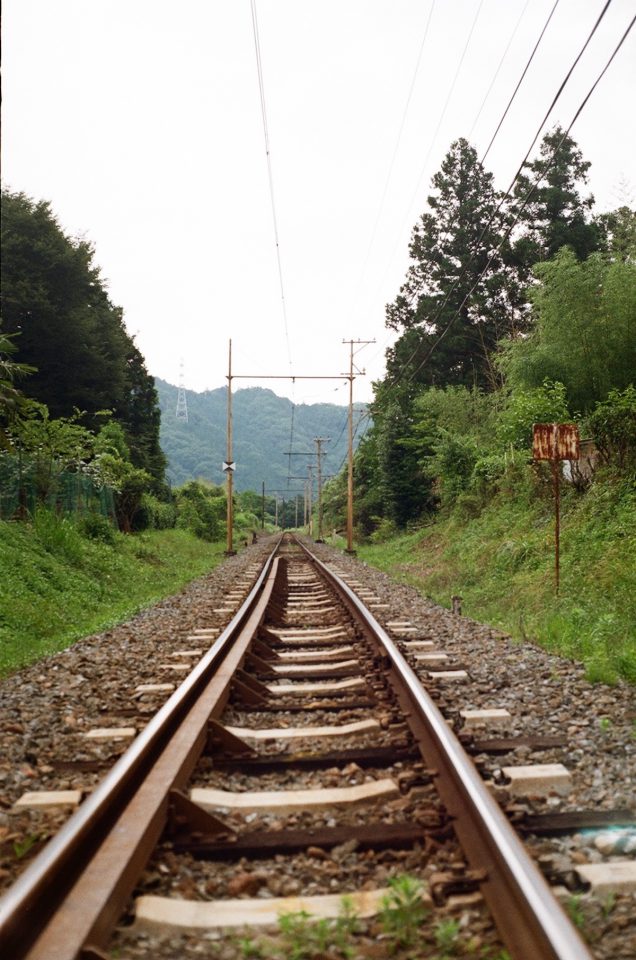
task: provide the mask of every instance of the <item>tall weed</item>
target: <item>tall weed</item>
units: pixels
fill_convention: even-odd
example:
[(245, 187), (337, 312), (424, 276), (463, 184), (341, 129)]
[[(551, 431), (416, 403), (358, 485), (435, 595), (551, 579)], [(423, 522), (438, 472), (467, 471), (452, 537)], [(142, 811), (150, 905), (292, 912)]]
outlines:
[(64, 516), (59, 516), (49, 509), (40, 507), (36, 510), (33, 522), (33, 527), (37, 538), (46, 551), (60, 558), (73, 565), (82, 564), (83, 542), (82, 537), (73, 521)]

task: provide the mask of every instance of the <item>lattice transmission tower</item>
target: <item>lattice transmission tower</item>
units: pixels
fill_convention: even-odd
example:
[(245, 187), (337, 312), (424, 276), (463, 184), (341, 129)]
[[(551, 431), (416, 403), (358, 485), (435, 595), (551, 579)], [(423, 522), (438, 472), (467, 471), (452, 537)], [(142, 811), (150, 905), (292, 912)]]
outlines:
[(184, 382), (183, 360), (180, 363), (180, 370), (176, 411), (176, 420), (181, 421), (188, 422), (187, 400)]

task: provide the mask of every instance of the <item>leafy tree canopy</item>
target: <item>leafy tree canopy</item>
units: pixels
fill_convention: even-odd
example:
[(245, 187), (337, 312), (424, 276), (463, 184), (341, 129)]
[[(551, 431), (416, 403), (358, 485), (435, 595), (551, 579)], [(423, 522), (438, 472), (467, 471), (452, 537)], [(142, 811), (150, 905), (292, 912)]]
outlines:
[(636, 262), (613, 260), (596, 253), (580, 263), (571, 249), (563, 248), (552, 261), (538, 265), (534, 271), (540, 283), (531, 292), (536, 324), (531, 334), (525, 339), (508, 343), (499, 361), (513, 389), (539, 387), (546, 378), (564, 383), (571, 412), (589, 413), (597, 402), (605, 400), (612, 388), (623, 389), (633, 382), (636, 369)]
[(161, 480), (165, 464), (158, 444), (159, 414), (153, 379), (147, 374), (142, 357), (124, 326), (122, 309), (112, 304), (93, 258), (94, 252), (90, 243), (65, 236), (47, 203), (34, 201), (22, 193), (2, 192), (2, 323), (5, 334), (16, 335), (17, 360), (36, 369), (23, 385), (25, 395), (47, 405), (52, 419), (70, 417), (75, 409), (86, 411), (86, 426), (99, 429), (98, 412), (108, 408), (124, 425), (135, 465), (149, 470), (157, 480)]
[(590, 161), (584, 161), (581, 152), (574, 140), (558, 125), (542, 140), (539, 158), (525, 164), (514, 186), (513, 212), (528, 200), (519, 217), (524, 230), (513, 246), (513, 258), (522, 272), (527, 272), (535, 263), (552, 258), (560, 248), (567, 245), (573, 250), (578, 259), (583, 259), (600, 247), (601, 231), (590, 215), (594, 200), (593, 195), (582, 196), (581, 187), (587, 183)]
[(393, 378), (405, 373), (418, 384), (459, 384), (496, 387), (496, 374), (490, 359), (497, 341), (515, 327), (515, 315), (510, 302), (515, 278), (505, 267), (498, 252), (504, 221), (492, 176), (480, 164), (475, 150), (464, 138), (453, 143), (432, 183), (433, 191), (428, 198), (429, 211), (423, 214), (414, 227), (409, 250), (412, 261), (404, 284), (394, 302), (386, 307), (387, 327), (406, 331), (388, 353), (387, 376)]

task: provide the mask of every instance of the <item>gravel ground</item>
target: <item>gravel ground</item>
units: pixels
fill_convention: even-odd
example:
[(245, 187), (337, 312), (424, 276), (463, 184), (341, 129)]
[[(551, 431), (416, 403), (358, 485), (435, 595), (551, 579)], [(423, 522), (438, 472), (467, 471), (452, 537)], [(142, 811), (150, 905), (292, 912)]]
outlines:
[[(168, 662), (176, 651), (205, 646), (187, 637), (196, 628), (222, 626), (230, 617), (215, 612), (229, 588), (253, 576), (253, 563), (269, 551), (266, 541), (223, 563), (217, 570), (128, 622), (89, 638), (0, 682), (2, 751), (0, 762), (0, 880), (6, 887), (66, 816), (63, 812), (15, 814), (10, 807), (26, 789), (91, 789), (126, 745), (125, 741), (90, 743), (82, 735), (93, 727), (124, 726), (140, 730), (169, 694), (134, 694), (138, 683), (179, 682), (179, 673), (157, 665)], [(437, 684), (449, 717), (466, 708), (506, 707), (512, 715), (510, 727), (498, 735), (567, 736), (568, 746), (538, 752), (522, 746), (509, 755), (477, 757), (487, 776), (502, 783), (500, 768), (517, 764), (563, 762), (572, 773), (572, 791), (563, 797), (516, 799), (515, 804), (532, 812), (633, 807), (636, 758), (634, 690), (625, 684), (612, 687), (588, 684), (579, 665), (549, 654), (530, 644), (517, 644), (488, 627), (455, 615), (356, 560), (318, 544), (315, 551), (347, 577), (361, 581), (389, 606), (375, 613), (380, 622), (409, 619), (418, 629), (417, 639), (430, 639), (451, 658), (448, 667), (460, 665), (470, 673), (468, 682)], [(424, 879), (444, 861), (458, 858), (453, 844), (434, 851), (368, 853), (347, 849), (295, 857), (290, 868), (281, 862), (204, 864), (180, 857), (180, 894), (206, 898), (235, 895), (242, 875), (256, 872), (267, 879), (243, 883), (260, 896), (274, 896), (298, 883), (303, 892), (352, 890), (405, 872)], [(636, 957), (636, 905), (633, 894), (600, 898), (566, 893), (569, 907), (598, 960)], [(603, 832), (606, 838), (593, 834), (531, 839), (531, 846), (542, 862), (565, 874), (578, 863), (635, 857), (630, 835)], [(123, 957), (181, 957), (205, 955), (230, 960), (248, 955), (236, 941), (182, 937), (158, 939), (134, 934), (124, 926), (115, 942)], [(359, 710), (269, 714), (229, 707), (223, 720), (238, 726), (276, 726), (350, 722), (365, 715)], [(473, 936), (473, 956), (496, 945), (488, 918), (479, 905), (469, 905), (452, 914), (462, 930), (462, 956)], [(163, 890), (175, 853), (163, 845), (142, 880), (144, 890)], [(387, 956), (390, 945), (376, 925), (366, 923), (357, 943), (360, 957)], [(391, 733), (384, 729), (377, 735), (338, 741), (337, 748), (386, 742)], [(417, 816), (408, 798), (398, 798), (396, 810), (380, 810), (388, 818)], [(446, 908), (435, 908), (430, 923), (431, 941), (417, 956), (435, 956), (434, 931)], [(297, 740), (285, 743), (285, 750), (305, 750), (316, 743)], [(349, 778), (386, 776), (386, 771), (351, 771)], [(327, 823), (333, 819), (323, 813), (297, 816)], [(257, 749), (275, 753), (278, 743), (270, 741)], [(275, 956), (280, 945), (273, 942), (263, 956)], [(306, 782), (317, 784), (324, 774), (311, 773)], [(505, 786), (497, 788), (505, 802)]]
[[(455, 728), (461, 731), (460, 709), (506, 708), (513, 717), (505, 731), (479, 730), (480, 736), (565, 736), (568, 746), (538, 751), (522, 746), (505, 755), (475, 757), (485, 775), (497, 781), (502, 767), (532, 764), (563, 763), (571, 773), (573, 789), (565, 796), (514, 798), (515, 807), (535, 813), (628, 808), (636, 812), (636, 699), (634, 687), (622, 682), (613, 687), (586, 682), (582, 665), (548, 653), (532, 643), (518, 643), (496, 629), (454, 614), (420, 595), (414, 588), (393, 582), (387, 575), (327, 547), (316, 544), (315, 553), (344, 579), (360, 580), (388, 607), (374, 614), (382, 624), (408, 620), (419, 630), (408, 639), (430, 640), (450, 658), (442, 669), (466, 669), (468, 681), (437, 681), (447, 716), (456, 718)], [(561, 896), (597, 959), (636, 958), (636, 893), (598, 896), (576, 890)], [(611, 830), (588, 831), (560, 838), (531, 838), (528, 843), (543, 865), (570, 876), (578, 864), (636, 859), (636, 826), (629, 831)], [(422, 681), (427, 682), (427, 670), (407, 656)], [(499, 801), (506, 803), (506, 788), (497, 790)], [(395, 638), (405, 652), (406, 646), (396, 634)]]

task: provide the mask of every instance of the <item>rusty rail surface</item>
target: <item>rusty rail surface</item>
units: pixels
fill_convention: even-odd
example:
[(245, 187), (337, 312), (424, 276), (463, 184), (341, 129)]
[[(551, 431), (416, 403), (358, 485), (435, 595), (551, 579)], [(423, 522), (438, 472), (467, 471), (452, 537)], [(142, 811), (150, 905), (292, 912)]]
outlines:
[(514, 960), (587, 960), (591, 954), (552, 893), (548, 884), (528, 854), (436, 705), (385, 630), (346, 584), (300, 542), (296, 541), (337, 592), (365, 636), (374, 643), (386, 660), (385, 676), (395, 693), (427, 765), (435, 772), (436, 785), (470, 865), (475, 871), (485, 871), (480, 887), (501, 935)]
[(0, 956), (17, 960), (74, 960), (78, 956), (106, 956), (99, 952), (119, 917), (164, 828), (175, 793), (187, 781), (206, 743), (208, 720), (221, 712), (229, 695), (230, 681), (244, 658), (251, 639), (264, 616), (276, 581), (279, 540), (246, 600), (206, 654), (80, 807), (0, 901)]

